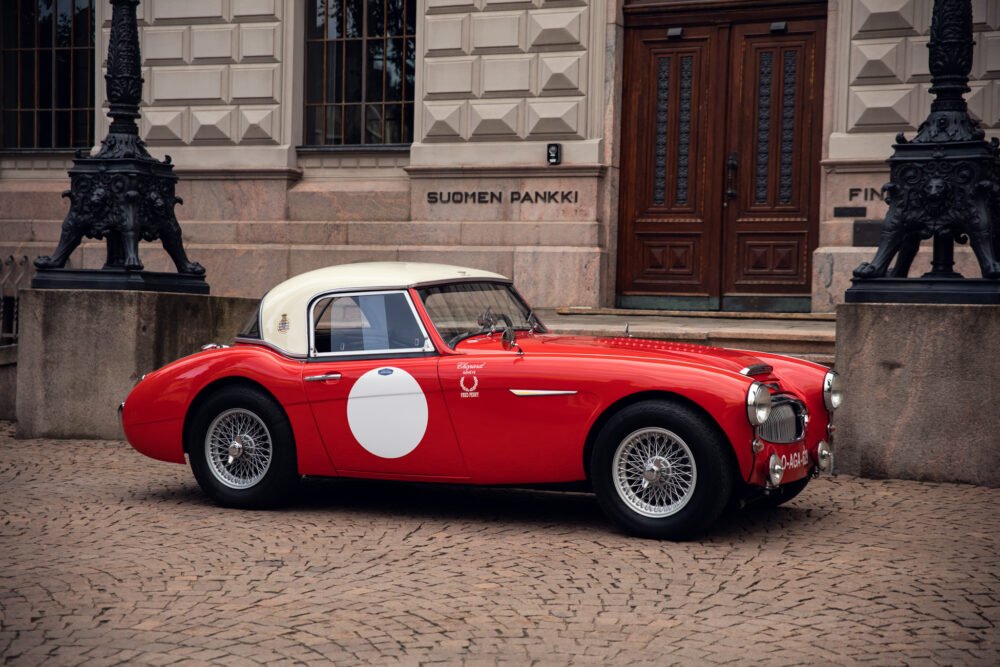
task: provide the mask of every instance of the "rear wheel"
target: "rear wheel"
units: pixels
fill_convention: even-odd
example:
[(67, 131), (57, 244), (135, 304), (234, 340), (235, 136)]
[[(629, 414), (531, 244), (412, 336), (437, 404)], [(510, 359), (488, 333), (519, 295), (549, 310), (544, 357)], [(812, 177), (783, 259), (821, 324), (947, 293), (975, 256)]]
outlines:
[(216, 502), (225, 506), (247, 508), (263, 508), (276, 506), (286, 500), (299, 479), (292, 431), (286, 415), (271, 398), (260, 391), (249, 387), (227, 387), (210, 396), (193, 414), (188, 445), (189, 460), (196, 479), (203, 490)]
[(591, 461), (591, 478), (603, 509), (617, 523), (630, 532), (647, 537), (671, 539), (683, 539), (703, 531), (716, 520), (726, 505), (732, 492), (734, 475), (728, 443), (706, 417), (685, 406), (665, 401), (648, 401), (626, 407), (610, 419), (598, 435)]

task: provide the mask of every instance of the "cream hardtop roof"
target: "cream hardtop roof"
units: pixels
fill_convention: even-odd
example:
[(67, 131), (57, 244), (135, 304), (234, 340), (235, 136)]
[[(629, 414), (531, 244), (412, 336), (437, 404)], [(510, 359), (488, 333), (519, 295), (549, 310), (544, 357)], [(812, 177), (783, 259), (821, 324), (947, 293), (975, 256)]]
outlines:
[(291, 278), (277, 285), (264, 296), (259, 307), (262, 340), (290, 354), (305, 356), (308, 351), (308, 305), (314, 297), (327, 292), (353, 290), (401, 289), (432, 283), (468, 280), (490, 280), (510, 282), (505, 276), (477, 269), (440, 264), (409, 262), (368, 262), (333, 266), (310, 271)]

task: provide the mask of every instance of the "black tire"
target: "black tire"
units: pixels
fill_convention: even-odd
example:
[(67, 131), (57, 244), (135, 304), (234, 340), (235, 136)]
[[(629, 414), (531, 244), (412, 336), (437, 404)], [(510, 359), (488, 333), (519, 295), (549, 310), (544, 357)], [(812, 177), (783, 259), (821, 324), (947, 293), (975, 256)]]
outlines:
[[(257, 389), (245, 386), (232, 386), (221, 389), (207, 398), (193, 414), (186, 445), (193, 474), (203, 491), (221, 506), (260, 509), (275, 507), (287, 501), (299, 480), (294, 439), (290, 424), (284, 412), (273, 399)], [(222, 448), (229, 439), (241, 442), (236, 458), (229, 458)], [(210, 443), (208, 439), (210, 428), (218, 437)]]
[(764, 496), (749, 504), (750, 509), (772, 509), (782, 505), (790, 501), (800, 494), (806, 488), (811, 478), (807, 475), (806, 477), (780, 486), (777, 491), (773, 491), (770, 495)]
[[(717, 519), (727, 505), (733, 491), (735, 466), (729, 443), (710, 419), (692, 409), (677, 403), (662, 401), (646, 401), (626, 407), (609, 419), (598, 434), (590, 463), (591, 479), (600, 504), (608, 516), (627, 531), (640, 536), (661, 539), (682, 540), (703, 532)], [(651, 438), (669, 448), (671, 468), (657, 484), (665, 484), (668, 479), (677, 481), (677, 489), (686, 489), (681, 497), (662, 506), (667, 515), (646, 516), (633, 505), (640, 501), (638, 487), (628, 484), (628, 474), (616, 472), (615, 459), (620, 448), (625, 459), (644, 438)], [(616, 479), (632, 490), (619, 492)], [(634, 493), (633, 500), (626, 501), (622, 493)], [(654, 457), (647, 460), (646, 466), (656, 458), (661, 464), (664, 457)], [(683, 469), (689, 474), (675, 474)], [(694, 459), (690, 465), (685, 462), (690, 458)]]

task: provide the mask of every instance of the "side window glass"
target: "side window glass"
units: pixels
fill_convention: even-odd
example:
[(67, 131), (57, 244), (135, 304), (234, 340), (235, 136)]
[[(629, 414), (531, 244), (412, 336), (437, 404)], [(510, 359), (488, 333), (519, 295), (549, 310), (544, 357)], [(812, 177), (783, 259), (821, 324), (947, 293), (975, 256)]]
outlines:
[(313, 310), (314, 349), (317, 354), (359, 354), (395, 351), (420, 351), (425, 347), (425, 337), (404, 294), (398, 293), (339, 295), (324, 298), (317, 302)]

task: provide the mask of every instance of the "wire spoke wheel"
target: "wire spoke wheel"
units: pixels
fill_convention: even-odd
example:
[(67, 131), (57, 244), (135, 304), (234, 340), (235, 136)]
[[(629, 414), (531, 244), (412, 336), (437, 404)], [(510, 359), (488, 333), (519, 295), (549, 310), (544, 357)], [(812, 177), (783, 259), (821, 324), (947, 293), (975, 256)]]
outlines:
[(204, 452), (211, 473), (221, 484), (232, 489), (245, 489), (255, 486), (264, 478), (270, 468), (273, 456), (273, 447), (271, 435), (264, 421), (252, 411), (242, 408), (231, 408), (219, 414), (209, 425), (204, 442)]
[(614, 487), (622, 501), (633, 511), (645, 517), (660, 518), (674, 515), (685, 507), (693, 496), (697, 481), (697, 469), (692, 451), (684, 440), (673, 432), (661, 427), (646, 427), (630, 433), (618, 444), (612, 463), (612, 479)]

